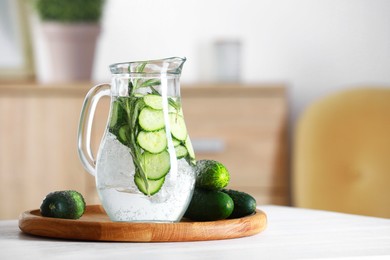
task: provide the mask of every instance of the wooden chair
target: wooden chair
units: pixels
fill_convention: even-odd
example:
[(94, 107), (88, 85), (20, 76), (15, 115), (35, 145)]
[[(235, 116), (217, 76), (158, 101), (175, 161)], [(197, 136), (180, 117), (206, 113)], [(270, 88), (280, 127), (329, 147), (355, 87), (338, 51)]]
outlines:
[(364, 87), (340, 91), (315, 102), (307, 108), (298, 121), (293, 138), (292, 167), (292, 189), (293, 205), (298, 207), (311, 208), (373, 216), (390, 218), (390, 88), (376, 87)]

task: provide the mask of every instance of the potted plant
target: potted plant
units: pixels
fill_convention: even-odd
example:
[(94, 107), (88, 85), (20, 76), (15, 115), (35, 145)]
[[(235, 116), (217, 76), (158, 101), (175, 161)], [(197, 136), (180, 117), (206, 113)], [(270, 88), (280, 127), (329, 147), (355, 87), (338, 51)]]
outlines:
[(43, 35), (48, 51), (48, 55), (50, 58), (49, 73), (50, 77), (49, 81), (56, 82), (83, 81), (90, 80), (91, 77), (97, 39), (100, 33), (100, 20), (102, 16), (104, 5), (104, 0), (35, 0), (34, 4), (41, 21)]

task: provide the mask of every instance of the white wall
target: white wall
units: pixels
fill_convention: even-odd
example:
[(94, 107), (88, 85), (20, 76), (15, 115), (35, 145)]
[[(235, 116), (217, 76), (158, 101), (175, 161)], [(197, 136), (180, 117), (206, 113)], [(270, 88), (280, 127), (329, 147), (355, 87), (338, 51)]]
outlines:
[(1, 52), (0, 59), (0, 68), (17, 68), (23, 66), (23, 47), (21, 43), (21, 35), (18, 31), (20, 25), (19, 24), (17, 6), (15, 1), (5, 0), (0, 0), (0, 48)]
[(109, 76), (108, 65), (115, 62), (158, 58), (172, 56), (186, 56), (188, 60), (183, 71), (182, 82), (213, 81), (213, 44), (217, 39), (226, 38), (240, 39), (242, 43), (242, 82), (285, 82), (289, 85), (293, 118), (298, 115), (308, 102), (331, 90), (364, 84), (386, 84), (390, 86), (390, 1), (386, 0), (217, 0), (166, 0), (162, 1), (146, 0), (107, 0), (105, 15), (103, 22), (103, 32), (98, 46), (97, 59), (94, 70), (94, 80), (105, 81)]

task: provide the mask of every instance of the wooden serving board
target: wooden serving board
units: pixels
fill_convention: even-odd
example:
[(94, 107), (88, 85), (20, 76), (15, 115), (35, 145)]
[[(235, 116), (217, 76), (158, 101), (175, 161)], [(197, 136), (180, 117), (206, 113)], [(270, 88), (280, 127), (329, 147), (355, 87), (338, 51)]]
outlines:
[(100, 205), (87, 206), (86, 211), (80, 219), (76, 220), (54, 218), (42, 217), (38, 209), (24, 212), (20, 215), (19, 222), (19, 227), (23, 232), (34, 235), (53, 238), (95, 241), (113, 241), (136, 242), (169, 242), (192, 241), (213, 240), (237, 238), (254, 235), (265, 229), (267, 222), (267, 218), (264, 212), (257, 210), (254, 214), (242, 218), (203, 222), (196, 222), (185, 220), (175, 223), (145, 223), (113, 222), (109, 219), (104, 210)]

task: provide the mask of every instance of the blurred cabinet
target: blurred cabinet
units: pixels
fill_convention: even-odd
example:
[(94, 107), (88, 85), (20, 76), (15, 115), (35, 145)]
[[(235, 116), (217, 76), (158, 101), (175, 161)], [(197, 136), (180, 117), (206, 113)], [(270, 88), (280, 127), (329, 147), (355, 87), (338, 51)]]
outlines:
[[(85, 172), (78, 158), (77, 149), (77, 129), (81, 106), (89, 86), (80, 85), (57, 87), (39, 87), (32, 85), (30, 86), (20, 86), (0, 87), (0, 218), (17, 218), (21, 212), (30, 209), (38, 208), (46, 194), (54, 190), (73, 189), (79, 191), (85, 196), (88, 203), (97, 203), (97, 198), (94, 189), (94, 178)], [(99, 115), (96, 125), (96, 129), (104, 129), (105, 119)]]
[(247, 192), (254, 196), (259, 204), (272, 204), (287, 205), (289, 201), (287, 155), (287, 100), (285, 87), (278, 85), (271, 86), (257, 85), (249, 87), (241, 86), (195, 86), (183, 89), (182, 93), (184, 114), (187, 126), (196, 154), (196, 159), (213, 159), (221, 162), (226, 165), (231, 175), (231, 180), (228, 187)]
[[(80, 191), (85, 197), (88, 204), (99, 203), (95, 188), (94, 178), (84, 171), (77, 154), (77, 127), (83, 99), (91, 85), (87, 84), (78, 84), (70, 86), (0, 86), (0, 219), (15, 218), (23, 211), (39, 207), (44, 196), (48, 193), (55, 190), (74, 189)], [(250, 87), (238, 86), (182, 86), (183, 109), (189, 133), (196, 149), (197, 159), (209, 158), (223, 162), (228, 168), (232, 177), (229, 187), (249, 192), (256, 197), (259, 204), (288, 204), (287, 155), (287, 110), (286, 91), (283, 86), (259, 86)], [(96, 151), (106, 124), (109, 101), (107, 97), (98, 105), (92, 140)]]

